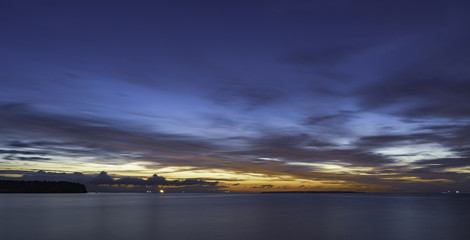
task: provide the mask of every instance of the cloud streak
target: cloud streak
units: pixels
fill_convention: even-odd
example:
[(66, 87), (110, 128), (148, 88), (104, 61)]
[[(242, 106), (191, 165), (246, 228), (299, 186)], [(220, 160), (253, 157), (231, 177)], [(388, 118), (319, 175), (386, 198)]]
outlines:
[[(5, 155), (4, 159), (8, 161), (16, 160), (27, 161), (50, 161), (55, 158), (77, 156), (90, 158), (86, 162), (122, 164), (122, 162), (113, 158), (125, 159), (125, 162), (141, 161), (156, 164), (159, 168), (167, 166), (190, 166), (196, 169), (218, 169), (240, 173), (254, 173), (272, 177), (286, 175), (299, 179), (306, 179), (320, 181), (345, 181), (349, 184), (357, 185), (380, 184), (384, 186), (403, 186), (426, 185), (425, 179), (447, 179), (447, 181), (428, 183), (436, 188), (442, 188), (450, 182), (468, 182), (466, 173), (450, 172), (446, 169), (464, 168), (470, 165), (464, 158), (440, 158), (415, 161), (403, 166), (396, 166), (395, 155), (385, 155), (376, 151), (384, 146), (399, 146), (406, 144), (440, 143), (449, 147), (461, 157), (465, 157), (468, 152), (465, 143), (466, 135), (460, 134), (468, 126), (428, 126), (421, 129), (438, 129), (432, 133), (420, 133), (404, 135), (375, 135), (362, 137), (353, 145), (345, 146), (324, 142), (307, 134), (267, 134), (263, 136), (242, 138), (245, 147), (237, 151), (233, 151), (231, 146), (213, 142), (221, 140), (197, 139), (189, 136), (164, 134), (146, 132), (137, 128), (117, 126), (102, 121), (82, 119), (71, 119), (66, 116), (45, 114), (24, 105), (3, 106), (3, 116), (9, 115), (2, 120), (2, 131), (11, 138), (4, 144), (1, 154)], [(41, 178), (67, 180), (97, 185), (104, 184), (130, 185), (143, 186), (148, 185), (171, 186), (216, 186), (218, 182), (209, 182), (199, 179), (167, 180), (163, 177), (156, 175), (146, 179), (131, 177), (121, 177), (115, 181), (105, 171), (93, 177), (79, 173), (67, 174), (46, 173), (41, 171), (25, 177), (28, 181)], [(26, 140), (25, 136), (35, 136), (35, 141)], [(393, 178), (387, 176), (392, 174)]]

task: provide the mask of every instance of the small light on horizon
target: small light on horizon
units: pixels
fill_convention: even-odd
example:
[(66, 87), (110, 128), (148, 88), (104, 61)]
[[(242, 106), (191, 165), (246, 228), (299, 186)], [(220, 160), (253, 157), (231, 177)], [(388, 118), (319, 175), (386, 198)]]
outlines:
[(162, 189), (161, 188), (160, 193), (164, 193), (164, 190)]

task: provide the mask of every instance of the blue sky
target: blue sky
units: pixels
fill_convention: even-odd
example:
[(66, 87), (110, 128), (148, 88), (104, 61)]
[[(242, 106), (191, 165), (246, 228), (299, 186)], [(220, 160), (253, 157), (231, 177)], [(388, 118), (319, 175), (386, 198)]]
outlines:
[(6, 178), (26, 178), (41, 170), (52, 174), (71, 174), (76, 171), (92, 177), (104, 171), (116, 180), (129, 177), (146, 179), (156, 173), (170, 179), (199, 179), (218, 182), (217, 189), (231, 189), (235, 191), (257, 191), (268, 188), (275, 189), (402, 191), (439, 191), (470, 188), (470, 156), (469, 145), (470, 57), (469, 4), (463, 1), (276, 1), (2, 1), (0, 9), (1, 26), (0, 103), (0, 174)]

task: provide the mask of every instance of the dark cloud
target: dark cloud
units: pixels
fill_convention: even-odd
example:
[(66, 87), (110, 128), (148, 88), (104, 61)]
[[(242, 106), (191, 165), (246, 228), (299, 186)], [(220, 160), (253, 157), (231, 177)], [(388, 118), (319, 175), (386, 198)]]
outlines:
[(92, 184), (111, 184), (115, 183), (115, 182), (112, 177), (111, 177), (104, 171), (101, 172), (90, 180), (89, 183)]
[(170, 180), (167, 180), (166, 178), (159, 176), (155, 174), (151, 177), (146, 180), (140, 178), (124, 177), (114, 181), (108, 176), (103, 171), (100, 175), (105, 175), (100, 177), (103, 178), (107, 176), (107, 179), (103, 179), (106, 181), (101, 181), (97, 180), (92, 183), (99, 184), (113, 184), (136, 185), (147, 185), (170, 186), (190, 186), (194, 185), (207, 186), (214, 186), (218, 184), (218, 182), (212, 182), (199, 179)]
[[(32, 181), (66, 181), (86, 184), (93, 191), (143, 191), (143, 188), (138, 187), (135, 189), (127, 189), (123, 186), (131, 185), (135, 186), (150, 187), (154, 186), (155, 187), (163, 186), (168, 187), (192, 187), (199, 186), (200, 191), (207, 190), (217, 190), (219, 182), (215, 181), (208, 181), (201, 179), (194, 179), (168, 180), (164, 177), (155, 174), (147, 179), (124, 176), (115, 176), (116, 180), (109, 176), (107, 172), (103, 171), (96, 175), (90, 174), (84, 174), (79, 172), (71, 173), (56, 172), (40, 170), (35, 172), (29, 171), (1, 170), (0, 174), (19, 174), (23, 176), (19, 177), (0, 177), (0, 179), (10, 179)], [(188, 188), (194, 190), (199, 189), (198, 188)]]
[(72, 182), (83, 183), (87, 182), (90, 178), (90, 176), (88, 176), (82, 173), (78, 172), (71, 173), (55, 172), (41, 170), (37, 170), (39, 171), (33, 172), (34, 171), (25, 172), (22, 177), (18, 178), (19, 180), (34, 181), (44, 181), (42, 180), (51, 181), (67, 181)]
[(356, 117), (353, 112), (349, 111), (341, 111), (340, 113), (336, 114), (321, 116), (317, 116), (309, 117), (305, 120), (304, 124), (309, 125), (325, 125), (329, 126), (334, 125), (338, 125), (346, 122), (351, 119)]
[(470, 167), (470, 158), (439, 158), (441, 159), (422, 160), (414, 163), (414, 165), (423, 165), (428, 169), (437, 169), (444, 170), (448, 168)]
[(146, 180), (141, 178), (129, 177), (120, 177), (116, 180), (115, 180), (105, 172), (103, 170), (101, 173), (95, 176), (89, 180), (86, 184), (94, 184), (98, 185), (102, 184), (111, 185), (115, 184), (122, 185), (140, 185), (144, 186), (149, 185), (149, 186), (153, 185), (162, 186), (190, 186), (194, 185), (207, 186), (214, 186), (218, 184), (218, 182), (207, 181), (200, 179), (195, 179), (173, 180), (167, 180), (165, 177), (159, 176), (155, 174)]
[(397, 146), (407, 144), (405, 145), (412, 144), (419, 144), (440, 142), (444, 141), (445, 137), (438, 135), (434, 133), (416, 133), (414, 134), (388, 135), (380, 135), (366, 136), (359, 139), (355, 144), (360, 147), (367, 148), (378, 148), (386, 146), (389, 147)]
[(202, 185), (214, 186), (218, 184), (218, 182), (209, 182), (199, 179), (191, 178), (193, 179), (187, 179), (175, 181), (172, 182), (171, 180), (169, 183), (169, 185), (182, 186)]
[(145, 185), (145, 180), (139, 178), (123, 177), (125, 178), (121, 178), (115, 181), (113, 182), (117, 184), (132, 185)]
[(51, 160), (51, 158), (37, 157), (22, 157), (14, 156), (8, 155), (10, 156), (3, 157), (3, 159), (8, 160), (12, 160), (29, 161), (46, 161)]
[(153, 175), (149, 178), (147, 180), (148, 183), (154, 185), (152, 184), (159, 185), (163, 185), (167, 182), (166, 178), (162, 177), (163, 176), (159, 176), (155, 174)]
[(340, 149), (339, 146), (322, 142), (307, 134), (291, 135), (281, 135), (275, 134), (273, 135), (267, 135), (261, 138), (257, 138), (252, 140), (251, 150), (235, 152), (240, 155), (250, 155), (267, 158), (279, 159), (287, 163), (292, 162), (319, 163), (330, 163), (338, 162), (361, 166), (379, 166), (383, 164), (391, 163), (394, 161), (386, 157), (375, 154), (366, 149), (357, 148), (351, 149)]
[(251, 188), (273, 188), (274, 186), (270, 184), (265, 185), (254, 186)]
[(212, 193), (222, 193), (226, 192), (223, 190), (224, 186), (214, 185), (208, 185), (210, 186), (204, 185), (193, 185), (189, 186), (181, 186), (175, 187), (167, 186), (164, 191), (167, 193), (199, 193), (203, 192)]
[[(33, 151), (15, 150), (7, 149), (9, 150), (4, 149), (0, 149), (0, 155), (7, 155), (3, 157), (3, 159), (8, 160), (30, 161), (46, 161), (51, 160), (51, 158), (45, 157), (37, 157), (42, 156), (49, 155), (49, 152), (45, 151)], [(16, 146), (25, 147), (24, 145), (18, 144)], [(20, 155), (28, 155), (27, 157), (23, 156), (17, 156)], [(39, 155), (37, 156), (31, 156), (32, 155)]]
[(31, 155), (44, 155), (48, 154), (47, 152), (39, 151), (28, 151), (10, 150), (0, 149), (0, 154), (14, 154)]
[(32, 148), (40, 146), (60, 146), (62, 145), (67, 146), (67, 143), (58, 142), (48, 141), (32, 141), (28, 142), (26, 141), (22, 141), (14, 140), (16, 141), (12, 141), (6, 144), (8, 147), (21, 148)]
[(26, 143), (21, 141), (13, 141), (7, 144), (7, 145), (11, 147), (20, 148), (26, 148), (31, 147), (31, 144)]

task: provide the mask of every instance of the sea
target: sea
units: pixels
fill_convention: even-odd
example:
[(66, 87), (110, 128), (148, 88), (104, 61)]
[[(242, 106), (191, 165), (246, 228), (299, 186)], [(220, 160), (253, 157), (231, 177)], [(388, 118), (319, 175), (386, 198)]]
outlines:
[(95, 193), (85, 194), (0, 194), (0, 240), (118, 240), (122, 239), (131, 240), (200, 240), (220, 239), (225, 240), (275, 240), (279, 239), (340, 240), (465, 240), (470, 239), (470, 194), (378, 194), (350, 193), (228, 194), (195, 194)]

